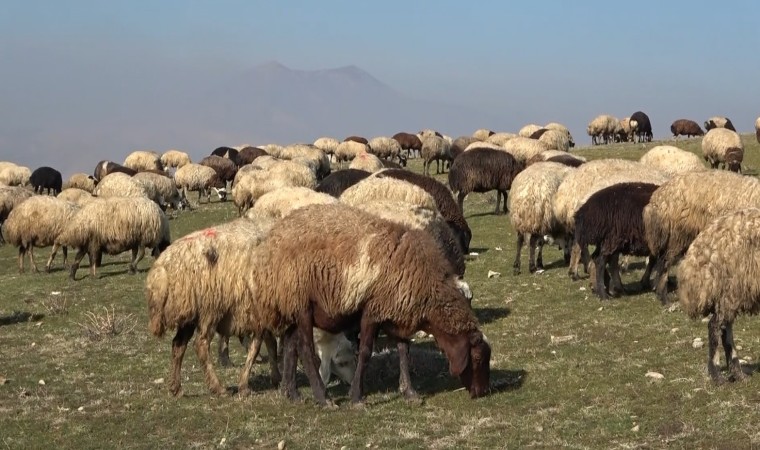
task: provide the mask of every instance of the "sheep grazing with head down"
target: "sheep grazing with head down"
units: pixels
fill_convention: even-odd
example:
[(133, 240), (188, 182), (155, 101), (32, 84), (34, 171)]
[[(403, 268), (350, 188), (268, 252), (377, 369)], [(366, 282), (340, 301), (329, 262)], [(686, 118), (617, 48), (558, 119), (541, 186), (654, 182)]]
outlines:
[(13, 186), (26, 186), (30, 182), (31, 172), (29, 168), (23, 166), (19, 166), (13, 163), (4, 163), (0, 168), (0, 185)]
[(165, 169), (172, 168), (177, 169), (192, 162), (188, 154), (184, 152), (177, 150), (168, 150), (161, 155), (160, 160)]
[(246, 217), (253, 219), (264, 217), (275, 219), (279, 219), (286, 216), (296, 209), (313, 204), (324, 204), (337, 203), (338, 199), (328, 194), (317, 192), (311, 189), (303, 187), (282, 187), (261, 196), (247, 213)]
[(325, 193), (334, 197), (339, 197), (347, 189), (362, 180), (370, 176), (371, 174), (363, 170), (353, 169), (346, 169), (333, 172), (319, 183), (315, 188), (315, 191), (321, 193)]
[(562, 133), (566, 136), (570, 148), (576, 147), (572, 136), (569, 130), (565, 125), (555, 122), (551, 122), (544, 126), (545, 129), (558, 131)]
[[(594, 193), (578, 210), (575, 215), (575, 229), (574, 236), (575, 244), (583, 248), (593, 244), (596, 248), (591, 256), (594, 260), (596, 273), (594, 291), (603, 301), (609, 298), (604, 280), (605, 271), (609, 263), (611, 276), (609, 288), (611, 296), (617, 296), (625, 292), (621, 281), (618, 261), (620, 254), (638, 256), (649, 256), (642, 215), (644, 207), (648, 204), (653, 193), (659, 187), (655, 184), (634, 182), (615, 184)], [(652, 257), (649, 261), (644, 279), (648, 281), (650, 273), (656, 259)]]
[(426, 135), (421, 137), (422, 145), (421, 156), (424, 160), (423, 165), (423, 174), (430, 176), (430, 165), (434, 160), (436, 163), (436, 174), (441, 173), (440, 162), (451, 161), (451, 155), (450, 150), (451, 146), (444, 138), (433, 135)]
[(361, 136), (352, 135), (347, 137), (343, 140), (343, 142), (347, 142), (351, 141), (363, 144), (368, 144), (368, 140), (365, 138)]
[(155, 152), (151, 151), (134, 151), (126, 157), (123, 166), (138, 172), (143, 171), (163, 171), (164, 168), (159, 155)]
[(744, 152), (744, 146), (740, 136), (736, 132), (726, 128), (713, 128), (705, 134), (702, 140), (702, 150), (705, 161), (709, 162), (712, 168), (715, 169), (722, 164), (724, 168), (730, 171), (741, 173), (741, 164), (743, 160)]
[(514, 156), (517, 161), (524, 164), (536, 155), (550, 149), (548, 144), (535, 139), (518, 137), (508, 141), (503, 145), (503, 149)]
[(592, 145), (601, 145), (602, 143), (607, 144), (614, 140), (614, 136), (620, 122), (613, 116), (604, 114), (596, 117), (587, 125), (587, 133), (592, 139)]
[(526, 167), (537, 162), (553, 162), (565, 165), (571, 167), (578, 167), (586, 162), (585, 158), (571, 154), (570, 153), (557, 150), (546, 150), (532, 157), (526, 163)]
[(649, 116), (641, 111), (637, 111), (630, 116), (631, 129), (637, 138), (637, 142), (651, 142), (653, 138), (652, 126)]
[(195, 163), (191, 163), (177, 169), (174, 175), (174, 180), (177, 187), (181, 192), (182, 198), (186, 200), (188, 191), (198, 191), (198, 202), (200, 205), (201, 196), (205, 194), (208, 204), (210, 201), (211, 189), (216, 192), (220, 200), (226, 197), (225, 183), (220, 180), (216, 172), (213, 168)]
[(299, 356), (309, 379), (316, 401), (321, 404), (328, 404), (326, 392), (316, 370), (312, 326), (331, 332), (339, 332), (359, 322), (361, 328), (358, 366), (349, 393), (352, 402), (361, 402), (367, 361), (371, 354), (376, 333), (381, 330), (398, 342), (400, 366), (400, 391), (408, 398), (417, 398), (409, 374), (409, 340), (419, 329), (432, 334), (449, 359), (451, 375), (458, 376), (473, 398), (485, 395), (490, 389), (490, 348), (479, 328), (478, 322), (458, 283), (458, 278), (428, 232), (410, 229), (342, 204), (308, 206), (295, 211), (280, 221), (260, 248), (264, 256), (263, 273), (254, 280), (283, 317), (290, 318), (295, 325), (285, 330), (283, 390), (290, 399), (300, 398), (295, 382), (296, 342), (300, 347)]
[(313, 145), (322, 151), (331, 160), (334, 155), (337, 148), (340, 142), (337, 139), (329, 137), (320, 137), (314, 141)]
[(721, 383), (726, 380), (720, 372), (720, 356), (718, 352), (718, 344), (721, 340), (731, 381), (743, 380), (746, 376), (742, 369), (733, 337), (733, 323), (740, 314), (756, 315), (760, 310), (760, 289), (758, 267), (754, 263), (760, 250), (760, 210), (752, 208), (732, 212), (715, 219), (694, 239), (679, 266), (678, 275), (678, 295), (681, 308), (692, 320), (713, 315), (708, 322), (708, 348), (707, 371), (714, 382)]
[(128, 175), (119, 172), (115, 172), (104, 177), (98, 184), (93, 192), (93, 195), (104, 198), (111, 197), (141, 197), (153, 199), (157, 195), (154, 190), (141, 184)]
[(211, 152), (210, 156), (218, 156), (232, 161), (236, 166), (237, 164), (238, 150), (231, 147), (223, 146), (215, 149)]
[(329, 175), (331, 170), (330, 161), (326, 154), (321, 150), (313, 145), (305, 144), (294, 144), (283, 148), (280, 152), (278, 158), (299, 163), (311, 169), (314, 173), (318, 180), (320, 180)]
[(292, 161), (282, 160), (275, 163), (266, 169), (248, 171), (241, 176), (234, 185), (232, 191), (233, 202), (237, 206), (240, 216), (252, 207), (258, 198), (267, 193), (283, 187), (305, 187), (313, 190), (317, 183), (315, 173), (306, 166)]
[(57, 195), (57, 198), (76, 204), (80, 206), (90, 201), (95, 198), (92, 194), (84, 190), (77, 188), (65, 188), (61, 193)]
[(56, 195), (61, 192), (63, 183), (61, 173), (52, 167), (43, 166), (34, 170), (30, 176), (30, 184), (33, 186), (35, 193), (42, 194), (45, 189), (48, 195), (52, 194)]
[(696, 122), (691, 120), (685, 119), (680, 119), (673, 122), (670, 128), (673, 135), (676, 140), (677, 140), (679, 136), (684, 136), (689, 137), (696, 136), (700, 136), (704, 135), (704, 132)]
[(464, 216), (453, 197), (451, 191), (442, 183), (432, 178), (411, 171), (396, 169), (392, 169), (379, 172), (373, 175), (378, 178), (393, 178), (405, 181), (420, 187), (432, 196), (438, 210), (456, 236), (461, 247), (463, 253), (468, 253), (472, 235), (472, 233)]
[[(216, 172), (220, 182), (224, 183), (226, 188), (227, 183), (233, 181), (237, 172), (238, 168), (235, 162), (231, 159), (216, 155), (211, 155), (202, 159), (198, 164), (212, 168)], [(234, 156), (237, 157), (237, 152)]]
[(518, 132), (518, 137), (528, 138), (532, 135), (539, 130), (544, 128), (539, 125), (535, 124), (530, 124), (523, 126)]
[(544, 129), (543, 133), (536, 139), (546, 145), (549, 150), (569, 151), (571, 147), (571, 142), (568, 137), (568, 134), (558, 130)]
[(173, 179), (167, 176), (151, 172), (139, 172), (131, 178), (143, 186), (147, 192), (155, 192), (155, 196), (159, 205), (164, 209), (168, 206), (175, 210), (180, 210), (189, 205), (187, 199), (181, 196)]
[(639, 162), (643, 164), (654, 168), (671, 176), (685, 172), (707, 170), (699, 157), (693, 153), (671, 146), (663, 145), (654, 147), (648, 151), (640, 158)]
[[(515, 176), (511, 187), (509, 199), (510, 220), (517, 235), (517, 249), (513, 268), (515, 276), (520, 273), (521, 259), (521, 252), (527, 234), (529, 245), (529, 271), (543, 270), (542, 253), (544, 235), (549, 235), (556, 241), (567, 243), (568, 237), (554, 215), (553, 208), (553, 199), (561, 182), (573, 169), (565, 165), (552, 162), (538, 162), (529, 166)], [(538, 257), (536, 260), (536, 249), (538, 249)]]
[(402, 149), (402, 150), (406, 150), (406, 154), (407, 158), (411, 158), (415, 156), (419, 157), (422, 147), (422, 142), (418, 136), (414, 134), (405, 132), (400, 132), (393, 135), (392, 138), (398, 142)]
[(524, 168), (524, 164), (520, 162), (511, 154), (503, 151), (484, 148), (466, 151), (455, 160), (451, 167), (448, 177), (449, 186), (453, 192), (457, 193), (457, 200), (459, 207), (463, 212), (463, 203), (466, 196), (471, 192), (487, 192), (493, 190), (497, 191), (495, 214), (500, 214), (501, 197), (503, 197), (504, 213), (507, 213), (507, 193), (510, 189), (515, 176)]
[(32, 191), (18, 186), (0, 186), (0, 244), (4, 242), (2, 231), (2, 225), (14, 208), (34, 195)]
[(467, 147), (476, 142), (481, 142), (473, 136), (459, 136), (453, 140), (449, 152), (451, 156), (452, 162), (459, 155), (464, 152)]
[(616, 132), (614, 138), (614, 142), (633, 142), (633, 132), (631, 128), (631, 121), (630, 117), (626, 117), (619, 120), (619, 124), (616, 128)]
[(715, 116), (710, 118), (704, 122), (704, 127), (706, 131), (718, 128), (724, 128), (735, 132), (736, 130), (731, 121), (731, 120), (726, 117), (719, 116)]
[(350, 162), (358, 155), (362, 153), (368, 153), (369, 148), (367, 144), (354, 141), (344, 141), (339, 144), (335, 152), (335, 157), (338, 164), (342, 166), (344, 162)]
[(65, 189), (71, 188), (75, 188), (80, 189), (91, 193), (93, 192), (97, 182), (93, 176), (82, 173), (75, 173), (66, 182), (63, 187)]
[(384, 165), (378, 157), (373, 154), (369, 153), (360, 153), (352, 160), (349, 166), (349, 169), (353, 169), (362, 170), (371, 173), (373, 173), (383, 169)]
[(494, 131), (487, 129), (479, 129), (474, 132), (473, 131), (472, 137), (477, 140), (480, 141), (485, 141), (491, 136), (496, 133), (494, 133)]
[(407, 162), (406, 157), (402, 152), (402, 148), (398, 141), (394, 139), (386, 137), (375, 137), (369, 141), (368, 145), (371, 153), (382, 159), (391, 161), (396, 160), (398, 161), (400, 165), (405, 166)]
[(662, 304), (668, 304), (667, 294), (668, 271), (686, 252), (693, 240), (716, 218), (736, 210), (748, 208), (760, 208), (760, 180), (726, 171), (709, 170), (702, 172), (687, 172), (675, 176), (661, 186), (653, 195), (643, 214), (650, 253), (658, 258), (655, 291)]
[(97, 268), (100, 264), (104, 252), (110, 255), (115, 255), (131, 249), (132, 256), (128, 271), (132, 274), (136, 273), (137, 265), (144, 256), (146, 248), (151, 248), (153, 257), (157, 256), (171, 244), (168, 220), (157, 204), (145, 198), (113, 197), (94, 200), (82, 206), (78, 213), (67, 223), (64, 229), (55, 240), (54, 244), (79, 249), (70, 268), (70, 278), (74, 280), (81, 260), (87, 253), (90, 263), (90, 273), (92, 277), (97, 277)]
[(93, 175), (96, 182), (98, 182), (108, 175), (115, 172), (123, 173), (127, 175), (131, 176), (137, 173), (137, 171), (128, 167), (122, 165), (111, 161), (103, 160), (98, 162), (94, 171)]

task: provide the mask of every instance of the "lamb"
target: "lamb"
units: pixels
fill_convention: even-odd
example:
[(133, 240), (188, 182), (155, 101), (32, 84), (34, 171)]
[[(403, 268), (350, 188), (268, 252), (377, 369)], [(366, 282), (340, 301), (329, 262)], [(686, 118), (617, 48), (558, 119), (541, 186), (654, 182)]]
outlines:
[(77, 188), (66, 188), (59, 194), (58, 194), (57, 198), (76, 204), (80, 206), (90, 201), (95, 198), (92, 194), (84, 190)]
[(635, 134), (639, 143), (644, 142), (651, 142), (653, 138), (652, 127), (649, 117), (643, 111), (637, 111), (630, 116), (631, 129)]
[(319, 149), (325, 154), (332, 160), (332, 158), (340, 142), (337, 139), (329, 137), (321, 137), (314, 141), (313, 145)]
[(698, 136), (703, 136), (704, 132), (696, 122), (691, 120), (685, 119), (680, 119), (673, 122), (670, 128), (676, 141), (680, 135), (687, 136), (687, 137)]
[(484, 396), (489, 390), (491, 349), (480, 330), (469, 303), (460, 289), (457, 277), (429, 234), (386, 221), (345, 205), (314, 205), (299, 209), (281, 220), (262, 245), (261, 274), (255, 278), (256, 285), (272, 294), (263, 296), (276, 305), (279, 313), (297, 326), (286, 329), (284, 336), (284, 357), (283, 390), (289, 399), (300, 398), (295, 384), (296, 341), (300, 343), (299, 354), (317, 402), (327, 404), (326, 392), (316, 370), (312, 330), (313, 325), (328, 332), (339, 332), (358, 322), (361, 328), (359, 359), (349, 395), (354, 403), (362, 402), (364, 373), (378, 329), (397, 340), (401, 370), (400, 391), (408, 398), (417, 398), (409, 374), (408, 346), (410, 337), (420, 329), (433, 335), (449, 360), (451, 374), (460, 378), (472, 397)]
[(238, 150), (230, 147), (223, 146), (217, 148), (213, 150), (209, 156), (218, 156), (227, 159), (231, 161), (237, 166)]
[(341, 166), (344, 162), (353, 160), (357, 155), (363, 153), (367, 153), (369, 149), (368, 145), (366, 144), (354, 141), (345, 141), (340, 143), (336, 149), (335, 154), (336, 160)]
[(47, 189), (47, 193), (49, 196), (52, 190), (53, 196), (61, 192), (62, 188), (62, 174), (52, 167), (44, 166), (34, 170), (30, 176), (30, 184), (33, 186), (35, 193), (43, 194), (43, 190)]
[[(49, 272), (58, 249), (59, 245), (55, 244), (56, 239), (76, 213), (79, 207), (73, 203), (50, 196), (34, 196), (23, 202), (12, 210), (4, 224), (4, 234), (9, 243), (19, 248), (18, 261), (19, 272), (24, 273), (24, 258), (28, 253), (33, 272), (38, 272), (33, 253), (34, 247), (45, 247), (53, 245), (51, 254), (46, 264), (46, 271)], [(63, 246), (63, 261), (65, 266), (67, 258), (67, 247)]]
[(488, 143), (498, 145), (504, 147), (505, 143), (519, 136), (516, 134), (504, 132), (499, 132), (489, 137), (485, 142)]
[(97, 182), (93, 176), (82, 173), (75, 173), (69, 178), (64, 186), (66, 188), (77, 188), (91, 193), (93, 192)]
[(414, 156), (415, 151), (418, 157), (421, 152), (422, 146), (422, 142), (417, 135), (405, 132), (401, 132), (394, 134), (392, 138), (398, 142), (402, 149), (407, 151), (407, 157), (410, 158)]
[(451, 160), (450, 145), (446, 140), (441, 137), (435, 136), (425, 136), (421, 138), (422, 144), (421, 156), (424, 160), (423, 165), (423, 174), (430, 176), (430, 165), (434, 160), (436, 163), (436, 174), (440, 174), (439, 162), (444, 161)]
[(733, 324), (738, 315), (745, 314), (756, 315), (760, 309), (760, 289), (758, 285), (757, 266), (753, 264), (759, 251), (760, 209), (750, 208), (731, 212), (714, 220), (694, 239), (679, 266), (678, 275), (678, 295), (681, 308), (690, 318), (695, 319), (712, 315), (708, 323), (708, 351), (707, 370), (713, 381), (719, 384), (726, 381), (720, 373), (720, 357), (716, 350), (721, 339), (731, 382), (745, 379), (733, 339)]
[(722, 163), (725, 168), (730, 171), (741, 173), (741, 164), (743, 160), (744, 152), (744, 147), (741, 138), (737, 133), (726, 128), (714, 128), (707, 132), (702, 140), (702, 150), (705, 161), (709, 162), (713, 169), (717, 168)]
[[(543, 238), (547, 234), (556, 240), (567, 241), (568, 237), (554, 215), (553, 208), (553, 199), (562, 181), (573, 169), (565, 165), (553, 162), (539, 162), (529, 166), (524, 170), (515, 176), (511, 188), (509, 199), (510, 220), (517, 236), (517, 247), (513, 270), (515, 275), (520, 274), (521, 252), (527, 234), (529, 245), (529, 271), (543, 270), (542, 254)], [(535, 251), (538, 246), (538, 258), (536, 259)]]
[(715, 116), (710, 118), (704, 122), (704, 127), (706, 131), (709, 131), (716, 128), (724, 128), (736, 132), (736, 130), (731, 121), (728, 117)]
[(256, 219), (261, 217), (265, 217), (275, 219), (279, 219), (286, 216), (296, 209), (312, 204), (325, 204), (336, 203), (339, 201), (334, 197), (324, 193), (320, 193), (304, 187), (283, 187), (262, 195), (248, 212), (246, 216), (250, 219)]
[(570, 154), (570, 153), (557, 150), (547, 150), (535, 155), (526, 162), (526, 167), (537, 162), (554, 162), (575, 168), (585, 163), (586, 159), (582, 157)]
[(210, 201), (210, 190), (212, 189), (216, 192), (220, 199), (226, 198), (225, 184), (219, 178), (216, 171), (210, 167), (194, 163), (190, 163), (178, 169), (174, 175), (175, 184), (182, 192), (182, 198), (187, 199), (187, 191), (198, 191), (198, 202), (200, 205), (201, 195), (206, 194), (208, 204)]
[[(608, 262), (610, 267), (610, 295), (617, 296), (624, 292), (619, 273), (618, 259), (621, 254), (637, 256), (649, 256), (649, 250), (646, 239), (642, 214), (644, 207), (648, 204), (653, 193), (659, 186), (655, 184), (634, 182), (616, 184), (595, 192), (578, 210), (575, 215), (575, 230), (574, 235), (575, 245), (583, 248), (593, 245), (597, 248), (591, 256), (594, 260), (596, 272), (594, 291), (603, 300), (609, 299), (605, 285), (604, 275)], [(643, 278), (646, 286), (649, 279), (649, 274), (656, 261), (655, 258), (650, 258)]]
[(479, 129), (474, 132), (473, 131), (472, 137), (477, 140), (480, 141), (485, 141), (491, 136), (496, 133), (493, 131), (486, 129)]
[(760, 144), (760, 117), (755, 121), (756, 139)]
[(166, 169), (171, 168), (177, 169), (192, 162), (188, 154), (184, 152), (177, 150), (168, 150), (161, 155), (160, 159), (161, 163)]
[(95, 200), (82, 206), (80, 210), (66, 225), (64, 229), (55, 240), (55, 244), (79, 249), (70, 268), (69, 278), (74, 280), (81, 261), (86, 253), (90, 261), (90, 275), (97, 278), (97, 268), (100, 264), (103, 252), (113, 256), (131, 249), (132, 256), (128, 271), (132, 274), (136, 273), (138, 263), (144, 256), (146, 247), (152, 249), (152, 255), (156, 257), (171, 244), (168, 220), (157, 204), (146, 198), (114, 197)]
[(0, 244), (4, 242), (4, 239), (2, 233), (2, 226), (5, 221), (14, 208), (26, 200), (33, 196), (33, 191), (16, 186), (0, 186)]
[(688, 172), (677, 175), (661, 186), (653, 195), (643, 214), (650, 253), (658, 258), (655, 291), (662, 304), (668, 304), (667, 293), (668, 271), (686, 252), (693, 240), (715, 218), (740, 209), (760, 207), (760, 180), (753, 177), (746, 177), (731, 172), (710, 170), (702, 172)]
[(466, 152), (459, 156), (452, 164), (448, 177), (449, 187), (456, 193), (459, 207), (462, 212), (464, 199), (470, 192), (487, 192), (491, 190), (496, 190), (497, 194), (495, 214), (500, 214), (501, 197), (504, 196), (504, 213), (507, 213), (507, 192), (511, 187), (514, 178), (525, 166), (508, 152), (490, 149), (475, 149)]
[(163, 208), (169, 206), (176, 210), (180, 210), (189, 205), (186, 198), (182, 198), (177, 188), (175, 181), (167, 176), (150, 172), (140, 172), (131, 178), (142, 185), (147, 192), (155, 192), (156, 198), (159, 204)]
[[(220, 182), (223, 183), (225, 188), (228, 183), (233, 181), (238, 170), (237, 166), (233, 160), (217, 155), (212, 155), (204, 158), (198, 163), (201, 165), (211, 167), (216, 173)], [(237, 152), (234, 156), (237, 157)]]
[(421, 188), (433, 197), (437, 208), (457, 238), (463, 253), (468, 253), (472, 235), (472, 233), (465, 219), (461, 210), (454, 199), (450, 190), (442, 183), (432, 178), (413, 172), (405, 170), (393, 169), (395, 170), (384, 170), (373, 175), (378, 178), (383, 178), (387, 177), (402, 180), (413, 184)]
[(396, 140), (386, 137), (377, 137), (370, 140), (368, 144), (371, 153), (382, 159), (393, 161), (395, 158), (402, 166), (406, 166), (406, 158), (402, 153), (402, 147)]
[(652, 167), (665, 173), (670, 176), (685, 172), (694, 171), (702, 171), (706, 170), (700, 158), (693, 153), (671, 146), (663, 145), (654, 147), (648, 151), (640, 158), (639, 162), (645, 165)]
[(519, 137), (528, 138), (537, 131), (541, 129), (542, 127), (538, 125), (534, 124), (528, 124), (523, 127), (518, 131), (518, 135)]
[(255, 147), (248, 146), (241, 149), (238, 154), (237, 162), (239, 167), (241, 168), (246, 165), (252, 163), (258, 158), (262, 156), (266, 156), (267, 154), (265, 150)]
[(383, 169), (384, 167), (380, 159), (376, 156), (372, 154), (368, 153), (360, 153), (352, 160), (349, 166), (349, 169), (356, 169), (366, 171), (372, 173), (376, 172)]
[(3, 184), (7, 186), (26, 186), (30, 182), (31, 172), (29, 168), (23, 166), (19, 166), (12, 163), (8, 163), (2, 168), (0, 168), (0, 184)]
[(315, 187), (315, 191), (321, 193), (325, 193), (337, 198), (348, 188), (371, 175), (370, 173), (363, 170), (353, 169), (344, 169), (332, 173), (324, 179)]
[(117, 172), (123, 173), (131, 176), (137, 173), (137, 171), (133, 169), (129, 168), (113, 162), (112, 161), (102, 160), (97, 164), (93, 174), (94, 175), (94, 179), (98, 182), (108, 175), (112, 173)]
[(610, 115), (603, 114), (596, 117), (587, 125), (587, 134), (592, 137), (592, 145), (609, 144), (613, 137), (619, 123), (617, 119)]
[(534, 139), (518, 137), (507, 141), (504, 145), (504, 149), (515, 157), (517, 161), (524, 165), (529, 160), (536, 155), (544, 151), (549, 150), (549, 146), (545, 143)]
[(555, 122), (551, 122), (544, 126), (545, 129), (558, 131), (564, 134), (567, 138), (570, 148), (576, 147), (572, 136), (569, 130), (565, 125)]
[(253, 170), (245, 173), (235, 184), (232, 190), (233, 201), (241, 215), (251, 207), (259, 197), (278, 188), (292, 186), (299, 186), (314, 189), (316, 185), (316, 176), (308, 167), (292, 161), (282, 160), (265, 170)]
[(152, 170), (159, 171), (163, 171), (164, 168), (159, 155), (157, 153), (150, 151), (135, 151), (128, 155), (123, 164), (123, 166), (134, 170), (138, 172), (141, 171), (148, 171)]

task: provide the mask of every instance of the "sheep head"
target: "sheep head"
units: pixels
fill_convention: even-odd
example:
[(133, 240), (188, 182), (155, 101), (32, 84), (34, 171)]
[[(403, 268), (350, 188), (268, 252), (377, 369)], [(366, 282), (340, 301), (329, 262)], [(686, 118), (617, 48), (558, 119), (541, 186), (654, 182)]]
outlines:
[(434, 334), (435, 339), (446, 354), (449, 361), (451, 375), (459, 377), (462, 383), (469, 391), (471, 398), (483, 397), (490, 391), (490, 367), (491, 349), (483, 334), (477, 329), (457, 335), (448, 335), (444, 333)]

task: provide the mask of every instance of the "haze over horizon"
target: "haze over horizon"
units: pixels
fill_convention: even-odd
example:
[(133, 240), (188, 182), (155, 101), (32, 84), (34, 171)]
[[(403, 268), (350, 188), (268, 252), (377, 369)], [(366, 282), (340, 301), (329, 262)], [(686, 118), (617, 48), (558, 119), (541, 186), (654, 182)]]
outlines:
[(478, 127), (514, 132), (524, 124), (557, 121), (567, 124), (579, 145), (589, 145), (585, 125), (598, 114), (609, 113), (621, 118), (641, 109), (651, 117), (656, 140), (668, 137), (671, 121), (687, 117), (701, 123), (712, 115), (728, 115), (740, 132), (749, 132), (760, 112), (758, 81), (760, 62), (753, 57), (760, 39), (755, 22), (760, 15), (760, 2), (740, 1), (724, 3), (639, 1), (635, 5), (601, 1), (465, 4), (458, 2), (385, 2), (381, 4), (343, 1), (270, 3), (238, 1), (28, 2), (4, 1), (0, 27), (0, 158), (29, 166), (52, 165), (67, 175), (77, 171), (90, 172), (99, 159), (122, 161), (131, 150), (181, 148), (198, 159), (220, 145), (309, 142), (320, 136), (383, 135), (432, 127), (452, 136), (471, 133)]

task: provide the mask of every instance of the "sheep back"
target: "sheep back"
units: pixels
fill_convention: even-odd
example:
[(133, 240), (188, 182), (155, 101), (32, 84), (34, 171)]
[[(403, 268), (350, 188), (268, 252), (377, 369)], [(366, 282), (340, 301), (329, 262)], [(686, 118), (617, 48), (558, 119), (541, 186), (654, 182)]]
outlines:
[(692, 153), (673, 146), (662, 145), (654, 147), (648, 151), (640, 158), (639, 162), (643, 164), (654, 168), (672, 176), (680, 173), (694, 171), (702, 171), (706, 170), (702, 161), (698, 156)]

